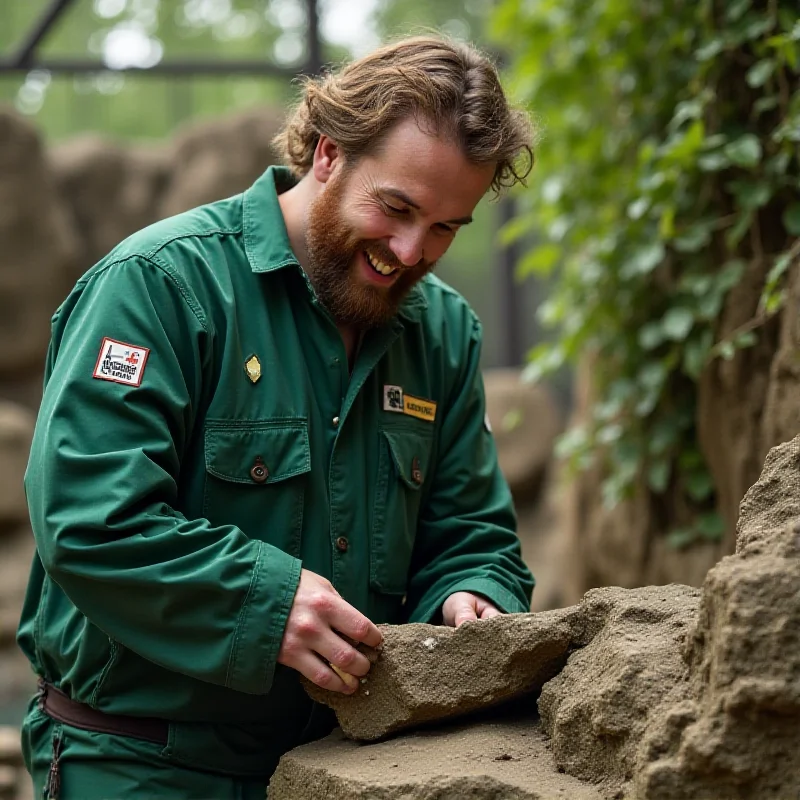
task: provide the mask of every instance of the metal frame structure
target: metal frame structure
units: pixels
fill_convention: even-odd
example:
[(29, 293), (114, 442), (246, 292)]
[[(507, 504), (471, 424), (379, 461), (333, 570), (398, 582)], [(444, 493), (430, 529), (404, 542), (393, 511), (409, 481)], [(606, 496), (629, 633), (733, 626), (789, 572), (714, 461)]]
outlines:
[(102, 62), (83, 58), (65, 58), (49, 59), (37, 57), (38, 48), (56, 24), (78, 0), (51, 0), (15, 52), (9, 57), (0, 60), (0, 75), (12, 73), (25, 73), (35, 70), (48, 71), (55, 74), (83, 74), (110, 71), (140, 75), (205, 76), (248, 75), (283, 77), (290, 80), (299, 74), (314, 74), (320, 72), (322, 61), (317, 0), (305, 0), (308, 18), (307, 37), (307, 57), (303, 65), (292, 67), (284, 67), (260, 59), (232, 60), (185, 59), (171, 61), (167, 60), (146, 68), (131, 67), (117, 70), (109, 67)]

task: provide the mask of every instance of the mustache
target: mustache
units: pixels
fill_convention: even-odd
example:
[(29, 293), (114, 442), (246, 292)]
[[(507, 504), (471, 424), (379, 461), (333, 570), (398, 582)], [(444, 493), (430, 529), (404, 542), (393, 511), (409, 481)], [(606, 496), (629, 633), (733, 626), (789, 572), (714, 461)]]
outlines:
[(361, 241), (357, 249), (366, 251), (374, 259), (376, 259), (388, 266), (404, 272), (429, 272), (435, 264), (422, 259), (414, 266), (409, 266), (400, 262), (391, 250), (380, 244), (375, 242)]

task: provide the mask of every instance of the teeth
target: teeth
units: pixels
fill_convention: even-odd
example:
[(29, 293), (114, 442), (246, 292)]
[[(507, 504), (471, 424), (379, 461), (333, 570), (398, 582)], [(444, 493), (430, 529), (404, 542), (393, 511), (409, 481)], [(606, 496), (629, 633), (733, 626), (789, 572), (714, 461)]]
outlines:
[(385, 276), (390, 275), (396, 271), (396, 268), (387, 265), (367, 253), (367, 260), (370, 265), (376, 271)]

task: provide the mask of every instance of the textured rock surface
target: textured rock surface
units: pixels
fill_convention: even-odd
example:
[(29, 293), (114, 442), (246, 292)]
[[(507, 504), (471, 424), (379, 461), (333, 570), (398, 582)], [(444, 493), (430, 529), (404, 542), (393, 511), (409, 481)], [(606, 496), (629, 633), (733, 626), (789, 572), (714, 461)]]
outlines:
[(50, 332), (49, 319), (68, 290), (64, 272), (77, 257), (77, 242), (57, 193), (40, 138), (29, 122), (10, 110), (0, 108), (0, 253), (0, 384), (41, 371)]
[(384, 642), (377, 662), (355, 695), (349, 696), (322, 690), (310, 683), (305, 684), (309, 695), (333, 708), (344, 733), (351, 738), (368, 741), (431, 721), (449, 718), (492, 705), (538, 689), (564, 665), (572, 635), (574, 608), (561, 611), (512, 615), (464, 624), (457, 629), (423, 624), (383, 626)]
[(269, 787), (269, 800), (602, 800), (596, 788), (556, 771), (546, 739), (534, 720), (523, 719), (512, 721), (490, 721), (478, 726), (453, 726), (407, 735), (395, 740), (365, 745), (346, 740), (339, 731), (322, 740), (293, 750), (282, 759)]
[(0, 537), (6, 528), (16, 527), (27, 520), (28, 516), (23, 484), (23, 477), (27, 461), (35, 419), (33, 413), (21, 406), (0, 400)]
[(500, 466), (517, 503), (529, 502), (538, 496), (548, 467), (551, 461), (555, 439), (563, 424), (552, 396), (544, 387), (523, 383), (520, 379), (521, 371), (514, 369), (492, 369), (485, 372), (486, 407), (498, 452)]
[(160, 217), (166, 217), (205, 203), (230, 196), (246, 189), (277, 157), (270, 143), (279, 128), (280, 118), (270, 109), (258, 109), (223, 119), (193, 125), (177, 137), (170, 157), (171, 175), (159, 208)]
[(684, 680), (686, 669), (680, 655), (681, 646), (696, 617), (700, 591), (684, 586), (672, 585), (632, 590), (610, 588), (593, 590), (584, 597), (575, 631), (575, 645), (582, 648), (572, 654), (561, 673), (545, 685), (539, 700), (543, 728), (551, 738), (556, 765), (571, 775), (602, 784), (611, 796), (632, 778), (636, 749), (651, 711), (673, 687)]
[(690, 797), (699, 800), (774, 800), (797, 797), (800, 790), (800, 437), (771, 450), (760, 479), (748, 492), (741, 505), (736, 554), (721, 561), (706, 577), (698, 622), (686, 649), (690, 680), (687, 691), (668, 699), (652, 717), (653, 722), (642, 743), (636, 780), (637, 797), (648, 800)]
[(50, 157), (59, 191), (81, 241), (80, 275), (127, 236), (158, 219), (158, 209), (166, 184), (169, 168), (166, 149), (133, 147), (111, 141), (97, 135), (85, 135), (53, 148)]

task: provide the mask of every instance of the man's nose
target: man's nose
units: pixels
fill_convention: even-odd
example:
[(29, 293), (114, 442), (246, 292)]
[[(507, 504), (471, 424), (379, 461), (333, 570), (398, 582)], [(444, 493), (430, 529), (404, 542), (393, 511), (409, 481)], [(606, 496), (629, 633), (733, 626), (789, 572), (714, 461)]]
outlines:
[(425, 233), (418, 231), (405, 231), (403, 234), (397, 235), (392, 238), (389, 244), (390, 248), (395, 256), (404, 266), (411, 267), (416, 266), (424, 258), (424, 251)]

